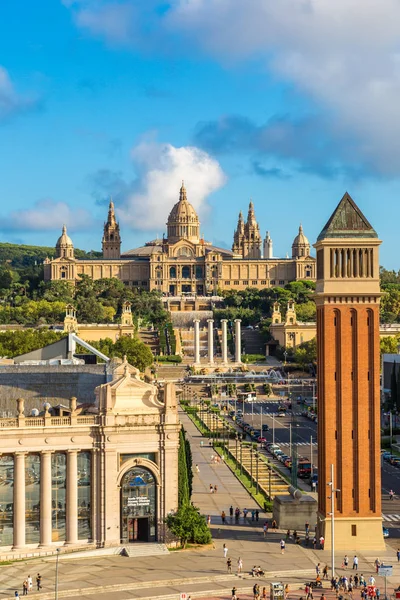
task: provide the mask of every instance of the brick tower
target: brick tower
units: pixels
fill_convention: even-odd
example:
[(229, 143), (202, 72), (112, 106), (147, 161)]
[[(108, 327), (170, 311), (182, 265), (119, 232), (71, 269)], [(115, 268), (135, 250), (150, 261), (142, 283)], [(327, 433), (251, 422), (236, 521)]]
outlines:
[(381, 506), (380, 453), (380, 385), (379, 310), (380, 295), (379, 272), (379, 240), (375, 231), (350, 196), (346, 193), (320, 234), (315, 245), (317, 256), (317, 274), (316, 295), (317, 317), (318, 391), (318, 535), (324, 535), (326, 545), (331, 543), (331, 489), (328, 484), (331, 480), (331, 464), (334, 470), (334, 487), (340, 491), (335, 492), (335, 549), (349, 551), (366, 549), (383, 550)]

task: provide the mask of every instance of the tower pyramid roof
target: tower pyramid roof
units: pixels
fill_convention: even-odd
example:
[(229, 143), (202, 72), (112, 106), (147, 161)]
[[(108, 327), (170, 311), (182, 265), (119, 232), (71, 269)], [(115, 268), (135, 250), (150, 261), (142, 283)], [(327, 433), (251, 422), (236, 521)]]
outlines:
[(328, 238), (352, 238), (356, 237), (369, 238), (376, 238), (378, 237), (376, 232), (348, 193), (346, 192), (318, 237), (318, 241)]

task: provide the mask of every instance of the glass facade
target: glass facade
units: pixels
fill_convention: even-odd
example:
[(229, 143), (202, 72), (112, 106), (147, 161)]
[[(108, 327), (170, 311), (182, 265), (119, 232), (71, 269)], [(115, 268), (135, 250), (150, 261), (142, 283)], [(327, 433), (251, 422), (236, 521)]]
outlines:
[(26, 544), (40, 544), (40, 477), (41, 473), (40, 468), (40, 455), (36, 454), (28, 454), (25, 459), (25, 506), (26, 536)]
[(13, 543), (13, 491), (14, 469), (14, 456), (10, 456), (4, 455), (0, 457), (0, 546), (11, 546)]
[(131, 459), (138, 458), (145, 458), (155, 463), (157, 463), (156, 458), (156, 453), (152, 452), (153, 453), (134, 453), (120, 454), (120, 466), (127, 461)]
[(53, 453), (51, 458), (52, 464), (52, 542), (65, 541), (66, 537), (66, 453)]
[(138, 466), (129, 470), (124, 476), (121, 483), (121, 531), (122, 541), (130, 543), (137, 541), (155, 541), (156, 537), (156, 492), (157, 488), (155, 479), (152, 473), (147, 469)]
[(92, 471), (91, 452), (87, 451), (83, 451), (78, 453), (78, 520), (78, 539), (92, 539), (91, 507), (91, 491)]

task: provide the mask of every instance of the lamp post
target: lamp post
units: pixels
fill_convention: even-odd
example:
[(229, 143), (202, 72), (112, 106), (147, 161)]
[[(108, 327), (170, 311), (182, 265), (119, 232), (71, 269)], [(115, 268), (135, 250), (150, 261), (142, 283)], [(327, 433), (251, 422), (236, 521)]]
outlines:
[(258, 496), (259, 490), (259, 454), (256, 450), (255, 454), (256, 462), (256, 493)]
[(269, 484), (269, 491), (268, 496), (269, 494), (269, 498), (271, 501), (271, 475), (272, 471), (271, 466), (268, 466)]
[(59, 558), (60, 548), (57, 548), (56, 551), (56, 563), (55, 582), (55, 600), (58, 600), (58, 576)]
[(241, 477), (243, 474), (243, 460), (242, 462), (243, 454), (243, 445), (242, 438), (240, 438), (240, 471)]
[(250, 449), (250, 467), (251, 485), (251, 490), (253, 486), (253, 448), (251, 444)]
[(236, 466), (238, 466), (238, 433), (236, 433), (235, 438), (235, 454)]
[(331, 488), (331, 495), (327, 497), (331, 499), (331, 512), (329, 513), (331, 517), (331, 558), (332, 578), (336, 577), (335, 576), (335, 526), (334, 522), (335, 502), (335, 494), (341, 490), (334, 487), (334, 466), (335, 465), (331, 464), (331, 481), (326, 484)]

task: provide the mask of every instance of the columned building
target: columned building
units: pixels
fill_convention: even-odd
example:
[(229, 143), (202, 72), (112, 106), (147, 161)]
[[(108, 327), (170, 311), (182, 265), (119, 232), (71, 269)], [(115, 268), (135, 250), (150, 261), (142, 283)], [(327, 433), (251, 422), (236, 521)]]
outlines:
[(96, 405), (85, 412), (77, 403), (76, 398), (71, 398), (68, 416), (56, 416), (49, 412), (50, 405), (44, 404), (44, 414), (35, 417), (25, 414), (24, 399), (17, 400), (17, 413), (14, 418), (0, 419), (0, 557), (16, 557), (55, 549), (60, 546), (85, 547), (99, 547), (134, 543), (138, 541), (162, 541), (164, 537), (164, 518), (178, 507), (178, 466), (179, 424), (174, 384), (167, 383), (161, 398), (156, 387), (139, 379), (138, 370), (124, 362), (110, 369), (109, 382), (96, 388)]
[[(335, 511), (335, 548), (342, 551), (367, 549), (379, 551), (384, 549), (382, 530), (380, 462), (380, 372), (379, 317), (380, 288), (379, 275), (379, 240), (377, 234), (350, 196), (346, 193), (320, 234), (315, 245), (317, 253), (317, 284), (315, 297), (317, 309), (318, 397), (318, 486), (319, 534), (323, 533), (327, 546), (331, 540), (331, 494), (334, 493)], [(334, 484), (332, 491), (332, 471)]]
[(148, 290), (156, 290), (166, 295), (174, 296), (191, 295), (203, 296), (216, 294), (218, 290), (234, 289), (243, 290), (249, 287), (261, 288), (283, 286), (292, 281), (303, 279), (315, 280), (315, 260), (310, 254), (310, 245), (301, 228), (293, 243), (291, 258), (273, 258), (272, 253), (272, 240), (268, 234), (264, 244), (264, 258), (262, 258), (262, 239), (259, 225), (256, 219), (253, 202), (250, 202), (246, 223), (241, 212), (234, 236), (232, 251), (215, 246), (201, 237), (199, 217), (188, 199), (185, 187), (182, 183), (178, 201), (171, 210), (167, 222), (167, 236), (147, 242), (144, 246), (121, 252), (121, 237), (113, 202), (110, 202), (107, 220), (104, 226), (102, 241), (103, 257), (99, 259), (77, 259), (74, 255), (74, 247), (64, 225), (61, 236), (57, 241), (55, 258), (47, 258), (44, 263), (44, 280), (63, 280), (75, 283), (82, 274), (94, 279), (115, 277), (134, 288)]

